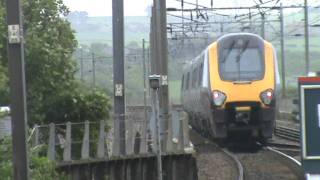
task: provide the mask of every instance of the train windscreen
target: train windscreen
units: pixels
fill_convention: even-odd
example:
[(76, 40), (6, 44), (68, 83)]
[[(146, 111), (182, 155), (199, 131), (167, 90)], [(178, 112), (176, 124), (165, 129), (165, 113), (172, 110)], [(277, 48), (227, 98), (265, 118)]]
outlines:
[(224, 48), (220, 50), (219, 67), (220, 77), (226, 81), (252, 81), (259, 80), (263, 79), (264, 73), (264, 63), (262, 54), (259, 48), (253, 47), (255, 48), (244, 46), (242, 47), (234, 47)]

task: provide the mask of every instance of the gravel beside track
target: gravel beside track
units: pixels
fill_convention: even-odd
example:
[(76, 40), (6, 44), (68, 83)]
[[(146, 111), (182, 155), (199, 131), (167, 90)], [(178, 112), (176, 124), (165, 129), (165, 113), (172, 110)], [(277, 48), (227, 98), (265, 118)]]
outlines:
[(238, 176), (238, 172), (236, 162), (230, 157), (221, 150), (221, 148), (207, 140), (202, 137), (192, 130), (190, 130), (190, 138), (195, 147), (196, 153), (195, 155), (197, 163), (198, 171), (198, 180), (235, 180)]

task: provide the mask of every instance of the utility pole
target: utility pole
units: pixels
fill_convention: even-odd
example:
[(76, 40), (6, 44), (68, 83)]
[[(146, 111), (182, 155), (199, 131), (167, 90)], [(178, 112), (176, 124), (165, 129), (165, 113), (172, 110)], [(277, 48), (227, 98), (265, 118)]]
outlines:
[(11, 99), (10, 104), (10, 109), (12, 128), (13, 161), (13, 176), (14, 180), (29, 180), (28, 165), (26, 139), (26, 124), (27, 120), (26, 101), (25, 69), (24, 68), (25, 65), (24, 60), (24, 44), (23, 33), (22, 12), (21, 8), (22, 2), (19, 0), (7, 0), (7, 13), (8, 35), (8, 58), (9, 66), (10, 88), (10, 95)]
[(224, 27), (223, 23), (220, 23), (220, 31), (221, 35), (222, 35), (224, 31)]
[(96, 68), (95, 63), (96, 65), (95, 59), (95, 55), (96, 54), (92, 53), (92, 74), (93, 78), (92, 76), (93, 80), (93, 87), (97, 86), (96, 85)]
[(143, 130), (142, 139), (144, 147), (141, 149), (144, 150), (146, 149), (148, 133), (147, 133), (149, 129), (148, 111), (147, 110), (147, 98), (146, 75), (146, 58), (145, 43), (145, 39), (142, 39), (142, 60), (143, 74), (143, 78), (144, 90), (143, 88), (144, 96), (144, 113)]
[(156, 53), (159, 58), (157, 58), (158, 62), (160, 66), (161, 84), (160, 93), (160, 123), (161, 121), (160, 127), (160, 131), (163, 136), (162, 140), (163, 146), (162, 146), (165, 151), (166, 149), (167, 135), (169, 116), (169, 102), (168, 79), (168, 58), (167, 35), (167, 30), (166, 7), (166, 1), (162, 0), (155, 0), (156, 4), (155, 8), (156, 12), (156, 23), (157, 35), (156, 33), (157, 39), (156, 43), (157, 45), (157, 53)]
[(83, 78), (83, 50), (84, 49), (80, 48), (80, 69), (81, 81), (85, 80)]
[[(142, 42), (142, 56), (143, 64), (142, 62), (143, 68), (143, 77), (144, 91), (143, 89), (144, 95), (144, 112), (145, 110), (144, 114), (145, 120), (147, 123), (147, 101), (146, 97), (147, 99), (146, 95), (147, 97), (146, 76), (146, 59), (145, 55), (146, 57), (145, 48), (145, 39), (143, 39)], [(146, 122), (145, 124), (147, 124)]]
[(309, 25), (308, 8), (308, 1), (306, 0), (304, 0), (304, 5), (305, 21), (305, 54), (306, 66), (305, 68), (306, 72), (307, 77), (310, 70), (309, 53)]
[(265, 38), (265, 14), (263, 13), (261, 13), (261, 36), (264, 40)]
[(285, 97), (286, 97), (286, 76), (285, 61), (285, 57), (284, 34), (284, 20), (282, 4), (281, 2), (280, 7), (280, 30), (281, 52), (281, 66), (282, 82), (282, 96)]
[(124, 86), (125, 88), (124, 75), (124, 19), (123, 4), (123, 0), (112, 0), (113, 28), (113, 71), (114, 93), (114, 125), (115, 143), (115, 147), (114, 149), (115, 155), (126, 155), (125, 140), (126, 129), (125, 124), (125, 91)]
[(152, 9), (151, 26), (151, 37), (152, 41), (151, 52), (151, 68), (152, 74), (160, 74), (160, 65), (158, 64), (159, 60), (158, 60), (159, 58), (157, 54), (158, 48), (158, 39), (157, 32), (156, 15), (157, 17), (156, 11), (156, 7), (157, 5), (155, 1), (154, 2)]
[(252, 16), (251, 9), (249, 9), (249, 25), (252, 30)]

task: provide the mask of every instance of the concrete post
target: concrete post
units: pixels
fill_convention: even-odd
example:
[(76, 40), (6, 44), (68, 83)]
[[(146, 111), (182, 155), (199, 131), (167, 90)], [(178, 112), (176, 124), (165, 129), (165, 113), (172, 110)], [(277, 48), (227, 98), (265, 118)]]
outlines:
[(130, 155), (133, 154), (133, 150), (134, 140), (135, 139), (133, 134), (134, 126), (133, 126), (134, 124), (133, 119), (131, 119), (127, 121), (126, 126), (127, 127), (128, 127), (126, 131), (126, 154)]
[[(34, 134), (32, 138), (32, 147), (35, 147), (39, 145), (39, 128), (37, 124), (35, 124), (34, 127)], [(37, 157), (38, 156), (38, 152), (36, 152)]]
[(39, 128), (37, 124), (35, 124), (34, 127), (34, 134), (32, 138), (32, 147), (34, 147), (38, 145), (39, 145)]
[(72, 143), (71, 134), (71, 124), (72, 123), (68, 122), (66, 124), (66, 137), (65, 137), (66, 139), (63, 152), (63, 160), (66, 161), (71, 161), (71, 147)]
[(147, 141), (148, 137), (147, 136), (147, 132), (148, 126), (144, 126), (141, 131), (142, 134), (140, 142), (140, 154), (146, 154), (147, 152)]
[(55, 125), (54, 123), (50, 123), (49, 126), (49, 140), (48, 147), (47, 156), (50, 160), (54, 161), (55, 159)]
[(81, 153), (81, 159), (89, 159), (89, 149), (90, 147), (89, 132), (90, 134), (89, 129), (89, 121), (85, 121), (85, 130), (83, 138)]
[(104, 158), (105, 156), (105, 144), (106, 140), (105, 135), (105, 121), (103, 120), (100, 121), (99, 132), (99, 138), (98, 142), (97, 155), (98, 158)]

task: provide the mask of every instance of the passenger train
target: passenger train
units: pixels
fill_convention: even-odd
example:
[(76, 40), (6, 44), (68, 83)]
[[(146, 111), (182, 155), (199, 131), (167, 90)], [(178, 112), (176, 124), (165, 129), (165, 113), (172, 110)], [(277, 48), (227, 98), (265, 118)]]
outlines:
[(192, 127), (217, 139), (224, 140), (232, 133), (247, 132), (254, 138), (264, 140), (272, 137), (275, 124), (275, 119), (277, 111), (277, 98), (280, 91), (280, 81), (276, 53), (271, 43), (267, 42), (257, 35), (249, 33), (234, 33), (223, 36), (216, 41), (209, 45), (206, 49), (184, 68), (182, 77), (181, 98), (183, 107), (189, 116), (189, 122)]

